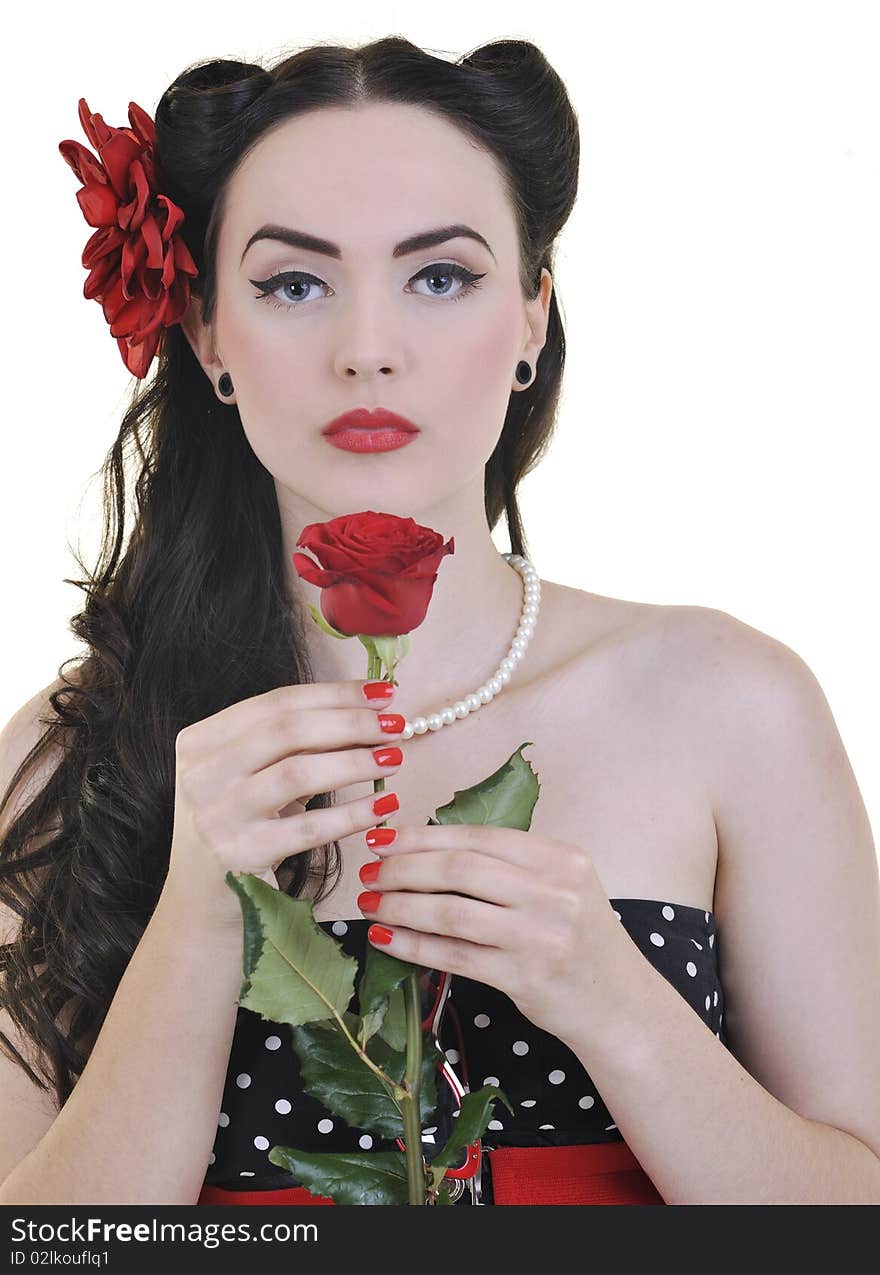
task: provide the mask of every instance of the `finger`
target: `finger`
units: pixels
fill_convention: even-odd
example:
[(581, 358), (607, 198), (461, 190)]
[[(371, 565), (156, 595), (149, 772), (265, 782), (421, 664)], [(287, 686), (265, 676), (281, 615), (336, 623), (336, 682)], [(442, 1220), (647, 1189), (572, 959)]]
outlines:
[(508, 948), (515, 939), (517, 927), (520, 923), (518, 915), (510, 909), (462, 896), (442, 894), (422, 894), (401, 892), (379, 893), (368, 891), (358, 897), (358, 907), (372, 921), (393, 927), (398, 924), (425, 933), (461, 939), (496, 948)]
[(397, 828), (395, 839), (387, 846), (370, 846), (371, 851), (384, 858), (403, 853), (461, 848), (483, 856), (500, 859), (525, 869), (534, 870), (555, 847), (561, 847), (562, 843), (530, 832), (491, 825), (439, 824), (435, 825), (403, 825)]
[(194, 742), (201, 737), (206, 724), (211, 747), (223, 747), (244, 737), (260, 732), (266, 723), (277, 717), (286, 718), (315, 710), (338, 710), (367, 709), (374, 717), (393, 703), (393, 695), (381, 700), (369, 700), (365, 694), (363, 678), (332, 682), (314, 682), (281, 686), (230, 705), (210, 716), (185, 728), (177, 737), (185, 751), (190, 737)]
[(507, 962), (506, 954), (499, 949), (469, 941), (423, 933), (409, 928), (397, 926), (390, 930), (390, 942), (376, 942), (377, 937), (388, 932), (390, 928), (380, 924), (368, 926), (368, 938), (379, 950), (387, 952), (401, 960), (429, 969), (434, 969), (460, 975), (496, 988), (503, 991)]
[[(403, 854), (364, 864), (360, 872), (360, 878), (366, 889), (386, 893), (393, 891), (433, 892), (462, 895), (504, 906), (520, 904), (528, 897), (534, 876), (518, 866), (456, 847), (451, 850), (425, 850), (409, 854)], [(371, 871), (377, 868), (379, 872), (374, 876)]]
[(375, 825), (378, 816), (374, 803), (395, 794), (391, 790), (323, 808), (318, 808), (280, 818), (260, 820), (247, 826), (248, 846), (254, 848), (268, 862), (280, 862), (288, 856), (331, 843)]

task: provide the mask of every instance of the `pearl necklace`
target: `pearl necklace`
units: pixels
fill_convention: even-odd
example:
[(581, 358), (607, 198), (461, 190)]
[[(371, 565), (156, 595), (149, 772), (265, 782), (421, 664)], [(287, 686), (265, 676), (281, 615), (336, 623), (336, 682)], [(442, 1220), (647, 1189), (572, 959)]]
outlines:
[(513, 671), (524, 655), (536, 624), (540, 606), (540, 581), (533, 565), (520, 555), (504, 553), (504, 557), (523, 579), (523, 602), (518, 627), (507, 654), (501, 661), (496, 672), (474, 691), (452, 705), (446, 705), (438, 711), (409, 720), (400, 736), (404, 740), (432, 731), (436, 731), (466, 717), (490, 702), (510, 679)]

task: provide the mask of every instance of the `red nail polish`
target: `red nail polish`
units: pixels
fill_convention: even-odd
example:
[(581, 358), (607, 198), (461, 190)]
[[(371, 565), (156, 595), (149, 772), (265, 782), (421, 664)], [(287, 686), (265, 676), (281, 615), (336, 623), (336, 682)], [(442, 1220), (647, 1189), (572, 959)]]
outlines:
[(357, 905), (360, 910), (367, 912), (376, 912), (382, 900), (382, 893), (374, 891), (365, 891), (358, 896)]
[(398, 766), (402, 764), (403, 758), (402, 750), (398, 747), (386, 747), (372, 750), (374, 759), (379, 766)]
[(379, 725), (381, 730), (386, 733), (400, 733), (405, 729), (406, 721), (404, 715), (394, 714), (379, 714), (378, 719)]
[(363, 685), (363, 692), (368, 701), (374, 702), (378, 700), (384, 701), (389, 699), (394, 695), (395, 687), (390, 683), (383, 680), (367, 682)]
[(363, 864), (359, 870), (359, 877), (362, 883), (366, 885), (375, 882), (381, 866), (381, 861), (374, 861)]
[(369, 940), (377, 944), (384, 945), (390, 943), (393, 937), (393, 931), (382, 925), (378, 924), (372, 924), (368, 930), (368, 936)]
[(382, 827), (368, 830), (365, 834), (365, 838), (367, 845), (371, 847), (377, 846), (386, 846), (392, 843), (397, 836), (397, 830), (393, 828)]
[(382, 815), (391, 813), (399, 809), (399, 802), (396, 793), (391, 792), (381, 796), (373, 802), (372, 809), (375, 814)]

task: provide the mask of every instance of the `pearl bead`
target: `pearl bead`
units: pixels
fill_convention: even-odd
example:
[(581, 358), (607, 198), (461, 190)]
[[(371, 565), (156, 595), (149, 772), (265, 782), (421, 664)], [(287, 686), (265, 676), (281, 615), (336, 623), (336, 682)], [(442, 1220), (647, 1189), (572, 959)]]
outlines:
[(527, 645), (527, 640), (523, 637), (516, 637), (512, 644), (512, 650), (522, 653), (524, 653)]
[(539, 610), (537, 604), (531, 603), (526, 603), (523, 608), (522, 613), (523, 617), (536, 618)]
[(488, 686), (493, 692), (493, 694), (497, 694), (502, 690), (504, 683), (496, 676), (489, 679)]
[(456, 720), (456, 716), (454, 708), (450, 706), (446, 706), (441, 711), (440, 716), (444, 725), (452, 724)]
[(490, 688), (484, 684), (477, 689), (477, 694), (483, 704), (489, 703), (494, 697), (494, 695)]
[(513, 672), (508, 668), (501, 670), (496, 674), (496, 678), (502, 685), (506, 685), (510, 680)]
[(470, 710), (467, 704), (464, 700), (459, 700), (454, 706), (455, 717), (458, 719), (464, 719), (468, 714)]
[(470, 711), (475, 711), (480, 708), (482, 702), (477, 694), (472, 692), (465, 697), (465, 701), (467, 704)]
[(436, 731), (442, 728), (443, 724), (442, 716), (438, 713), (432, 713), (427, 716), (426, 721), (427, 719), (428, 728), (432, 731)]
[(400, 737), (404, 740), (408, 740), (412, 738), (414, 734), (414, 731), (411, 723), (408, 721)]
[(412, 726), (415, 733), (419, 735), (426, 733), (428, 727), (426, 719), (420, 716), (413, 719)]

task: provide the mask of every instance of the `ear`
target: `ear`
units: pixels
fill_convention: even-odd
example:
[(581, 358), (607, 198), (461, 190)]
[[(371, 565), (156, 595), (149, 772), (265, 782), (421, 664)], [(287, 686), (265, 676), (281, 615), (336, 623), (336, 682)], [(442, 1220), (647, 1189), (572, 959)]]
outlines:
[(215, 389), (220, 376), (225, 369), (222, 359), (218, 356), (214, 347), (214, 336), (212, 326), (203, 324), (202, 315), (201, 300), (195, 293), (191, 293), (189, 303), (180, 323), (193, 352)]
[(546, 341), (546, 336), (549, 319), (549, 310), (554, 281), (550, 272), (545, 266), (542, 270), (540, 286), (536, 297), (526, 303), (525, 310), (528, 328), (528, 338), (521, 355), (534, 366)]

